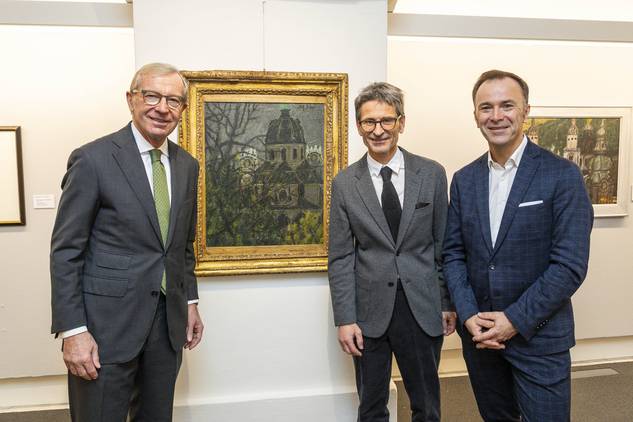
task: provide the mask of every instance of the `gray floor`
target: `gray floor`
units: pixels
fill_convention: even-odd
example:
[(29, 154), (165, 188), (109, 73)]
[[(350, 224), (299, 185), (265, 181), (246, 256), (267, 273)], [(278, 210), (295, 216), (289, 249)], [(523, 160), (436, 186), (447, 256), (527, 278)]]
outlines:
[[(572, 376), (572, 422), (633, 422), (633, 363), (617, 363), (619, 364), (598, 365), (574, 368)], [(441, 378), (442, 420), (448, 422), (481, 422), (470, 385), (466, 377)], [(409, 402), (401, 382), (397, 380), (398, 394), (398, 422), (411, 422)], [(613, 375), (600, 375), (600, 373), (610, 372), (603, 369), (610, 369), (618, 373)], [(604, 371), (595, 371), (600, 369)]]
[[(597, 365), (586, 367), (574, 368), (574, 377), (572, 383), (572, 422), (633, 422), (633, 363), (617, 363), (619, 364)], [(448, 422), (480, 422), (474, 399), (470, 385), (466, 377), (441, 378), (442, 409), (443, 421)], [(0, 414), (0, 422), (68, 422), (70, 418), (67, 410), (58, 410), (54, 411), (28, 412), (6, 414)], [(408, 398), (400, 381), (396, 381), (398, 388), (398, 422), (411, 422)], [(618, 373), (613, 375), (600, 375), (600, 371), (594, 370), (610, 369)]]

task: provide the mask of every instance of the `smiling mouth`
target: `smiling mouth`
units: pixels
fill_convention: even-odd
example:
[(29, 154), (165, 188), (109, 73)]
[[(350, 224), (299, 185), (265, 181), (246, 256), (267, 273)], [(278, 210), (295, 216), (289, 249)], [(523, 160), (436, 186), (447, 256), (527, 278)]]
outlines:
[(383, 139), (371, 139), (369, 140), (373, 143), (381, 144), (389, 141), (389, 138), (385, 138)]
[(149, 119), (156, 124), (161, 125), (167, 125), (169, 122), (166, 120), (153, 117), (150, 116)]
[(506, 126), (502, 127), (490, 127), (488, 128), (490, 131), (497, 132), (503, 131), (509, 129), (509, 126)]

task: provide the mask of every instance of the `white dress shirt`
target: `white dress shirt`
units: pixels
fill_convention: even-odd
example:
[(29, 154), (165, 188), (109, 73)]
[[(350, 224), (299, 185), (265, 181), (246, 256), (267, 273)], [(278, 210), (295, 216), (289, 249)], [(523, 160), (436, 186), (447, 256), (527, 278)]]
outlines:
[(506, 204), (514, 179), (524, 151), (527, 144), (527, 138), (525, 134), (521, 143), (504, 165), (495, 162), (492, 158), (490, 152), (488, 152), (489, 182), (489, 214), (492, 245), (494, 248)]
[[(133, 135), (137, 146), (141, 155), (147, 177), (153, 194), (153, 176), (152, 163), (150, 153), (151, 150), (155, 149), (143, 136), (133, 123), (131, 125)], [(165, 168), (170, 204), (171, 202), (172, 192), (171, 185), (171, 172), (169, 159), (168, 142), (167, 138), (158, 149), (161, 151), (161, 162)]]
[(385, 166), (389, 167), (392, 171), (391, 181), (394, 186), (398, 196), (401, 207), (403, 206), (405, 182), (405, 176), (404, 157), (402, 151), (398, 148), (390, 161), (385, 165), (382, 164), (375, 160), (367, 153), (367, 163), (370, 174), (379, 202), (382, 207), (381, 195), (382, 197), (383, 183), (382, 177), (380, 174), (380, 170)]
[[(133, 123), (131, 125), (133, 136), (141, 156), (149, 183), (153, 195), (153, 173), (150, 152), (154, 148), (143, 136)], [(165, 168), (170, 204), (171, 202), (172, 193), (171, 184), (171, 172), (169, 159), (168, 142), (167, 138), (158, 149), (161, 151), (161, 161)], [(74, 329), (68, 330), (60, 333), (60, 337), (63, 339), (83, 332), (88, 331), (86, 326), (82, 326)], [(198, 300), (190, 300), (187, 304), (198, 303)]]

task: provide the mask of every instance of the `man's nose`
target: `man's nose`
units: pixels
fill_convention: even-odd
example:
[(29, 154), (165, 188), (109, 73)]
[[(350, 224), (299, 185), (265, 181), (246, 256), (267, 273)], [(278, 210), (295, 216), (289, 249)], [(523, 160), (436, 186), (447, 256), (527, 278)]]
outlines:
[(169, 108), (167, 104), (167, 99), (166, 97), (162, 97), (159, 102), (155, 107), (157, 110), (163, 113), (165, 113), (169, 112)]
[(381, 122), (377, 122), (375, 125), (374, 129), (372, 132), (375, 136), (379, 136), (383, 134), (384, 132)]
[(495, 120), (499, 120), (503, 118), (504, 116), (502, 109), (498, 107), (494, 107), (493, 110), (492, 118)]

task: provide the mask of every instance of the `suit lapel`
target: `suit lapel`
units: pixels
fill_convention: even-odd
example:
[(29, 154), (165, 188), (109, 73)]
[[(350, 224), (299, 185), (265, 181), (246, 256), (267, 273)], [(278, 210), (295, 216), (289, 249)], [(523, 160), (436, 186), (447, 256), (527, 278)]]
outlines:
[(173, 238), (177, 217), (186, 192), (186, 188), (185, 184), (186, 180), (186, 166), (182, 162), (182, 158), (179, 153), (178, 149), (175, 144), (166, 139), (168, 143), (171, 178), (171, 201), (169, 226), (166, 249), (169, 247)]
[(378, 226), (385, 235), (395, 247), (395, 245), (386, 219), (377, 197), (376, 191), (372, 181), (367, 164), (366, 153), (359, 162), (359, 166), (356, 172), (356, 188), (361, 199)]
[(492, 247), (490, 223), (489, 210), (489, 171), (487, 161), (487, 153), (479, 159), (476, 167), (475, 182), (475, 198), (479, 219), (480, 226), (485, 244), (489, 252), (492, 252)]
[(161, 233), (153, 197), (151, 189), (139, 151), (134, 140), (130, 125), (128, 125), (123, 131), (119, 132), (122, 135), (113, 141), (119, 148), (113, 152), (114, 159), (118, 164), (148, 217), (158, 239), (162, 243)]
[(515, 216), (519, 205), (532, 181), (540, 162), (537, 158), (540, 153), (537, 147), (528, 141), (517, 171), (505, 208), (495, 244), (494, 253), (497, 251), (502, 243)]
[(399, 247), (403, 240), (410, 224), (415, 208), (415, 207), (423, 181), (422, 172), (421, 168), (414, 165), (408, 152), (401, 148), (403, 154), (405, 166), (405, 183), (404, 200), (397, 240), (396, 249)]

